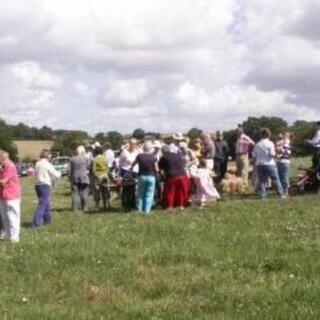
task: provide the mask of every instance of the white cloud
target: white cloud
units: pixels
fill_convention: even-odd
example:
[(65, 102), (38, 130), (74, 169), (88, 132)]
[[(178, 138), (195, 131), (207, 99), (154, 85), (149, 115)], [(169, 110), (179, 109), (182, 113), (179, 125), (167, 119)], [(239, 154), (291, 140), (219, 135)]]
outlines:
[(56, 102), (56, 90), (62, 86), (62, 79), (57, 75), (49, 71), (44, 69), (37, 62), (20, 62), (18, 63), (5, 65), (0, 70), (0, 104), (1, 116), (10, 121), (25, 121), (31, 124), (36, 125), (48, 124), (53, 122), (53, 117), (50, 116), (50, 112), (54, 109)]
[(96, 93), (95, 90), (89, 88), (89, 86), (85, 83), (81, 81), (75, 81), (73, 84), (73, 86), (74, 92), (76, 96), (83, 97), (87, 98), (94, 95)]
[[(107, 126), (125, 131), (138, 126), (165, 131), (182, 130), (195, 125), (207, 128), (214, 127), (233, 126), (250, 115), (279, 115), (291, 121), (299, 118), (314, 119), (319, 109), (320, 97), (318, 90), (320, 63), (319, 41), (320, 7), (316, 0), (259, 1), (245, 0), (141, 0), (137, 1), (120, 0), (116, 2), (101, 0), (58, 0), (52, 1), (30, 0), (12, 0), (0, 3), (0, 107), (2, 116), (12, 121), (23, 120), (33, 124), (50, 121), (61, 127), (91, 122), (87, 127), (108, 129), (104, 123), (104, 118), (113, 119)], [(81, 107), (81, 113), (76, 111)]]
[(122, 107), (127, 107), (129, 106), (136, 107), (142, 102), (146, 99), (149, 93), (148, 87), (145, 79), (133, 79), (125, 80), (113, 79), (108, 81), (106, 91), (102, 94), (101, 101), (103, 105), (110, 108), (119, 106)]

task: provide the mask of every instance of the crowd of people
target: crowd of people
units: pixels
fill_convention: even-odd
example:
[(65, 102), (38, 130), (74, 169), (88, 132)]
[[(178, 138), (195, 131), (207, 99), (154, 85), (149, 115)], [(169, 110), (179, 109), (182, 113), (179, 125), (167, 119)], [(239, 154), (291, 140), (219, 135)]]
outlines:
[[(251, 180), (256, 191), (262, 199), (266, 199), (268, 187), (273, 186), (281, 199), (288, 197), (291, 148), (291, 138), (289, 133), (280, 134), (275, 141), (271, 141), (271, 131), (267, 128), (261, 128), (261, 139), (256, 144), (239, 126), (235, 147), (235, 170), (227, 167), (230, 156), (230, 149), (221, 131), (213, 135), (204, 133), (192, 141), (181, 133), (175, 133), (170, 142), (166, 144), (161, 141), (139, 141), (134, 138), (129, 139), (116, 155), (109, 144), (102, 145), (97, 141), (90, 147), (79, 146), (70, 161), (69, 178), (72, 196), (71, 207), (73, 211), (89, 211), (89, 195), (92, 195), (97, 209), (102, 201), (105, 210), (110, 206), (110, 190), (118, 190), (124, 212), (135, 210), (145, 214), (149, 214), (154, 206), (160, 206), (167, 210), (178, 209), (183, 210), (192, 203), (199, 204), (202, 209), (208, 201), (217, 201), (220, 197), (220, 192), (227, 190), (226, 186), (231, 185), (234, 181), (244, 187), (248, 187)], [(1, 238), (13, 241), (19, 241), (20, 229), (20, 214), (21, 190), (16, 168), (6, 151), (0, 150), (0, 200)], [(61, 173), (54, 168), (50, 161), (51, 155), (49, 150), (43, 150), (35, 167), (36, 184), (35, 188), (38, 199), (38, 205), (33, 215), (32, 226), (37, 227), (51, 222), (51, 210), (50, 206), (51, 192), (56, 179), (61, 178)], [(320, 150), (320, 122), (316, 122), (316, 135), (313, 139), (305, 141), (314, 147), (313, 166), (319, 168)]]

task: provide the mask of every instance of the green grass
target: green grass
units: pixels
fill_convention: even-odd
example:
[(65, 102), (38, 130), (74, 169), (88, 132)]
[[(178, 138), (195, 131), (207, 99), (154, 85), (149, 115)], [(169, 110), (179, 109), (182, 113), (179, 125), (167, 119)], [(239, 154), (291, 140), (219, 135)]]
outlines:
[(320, 319), (320, 233), (319, 196), (296, 197), (285, 201), (272, 197), (266, 201), (254, 200), (235, 200), (219, 202), (202, 211), (195, 207), (183, 213), (177, 212), (168, 213), (157, 211), (149, 216), (117, 213), (105, 214), (73, 214), (68, 209), (70, 205), (66, 181), (59, 181), (53, 197), (53, 225), (35, 230), (27, 227), (36, 204), (32, 179), (24, 178), (23, 183), (24, 194), (22, 212), (23, 227), (20, 244), (0, 243), (0, 319), (186, 319)]

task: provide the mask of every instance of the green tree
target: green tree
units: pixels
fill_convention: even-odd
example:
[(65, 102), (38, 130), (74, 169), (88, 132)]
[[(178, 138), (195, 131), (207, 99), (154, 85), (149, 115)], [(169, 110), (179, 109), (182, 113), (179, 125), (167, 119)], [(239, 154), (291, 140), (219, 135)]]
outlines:
[(305, 156), (311, 154), (313, 151), (313, 147), (308, 144), (304, 143), (306, 139), (310, 139), (313, 137), (314, 133), (314, 123), (305, 121), (296, 121), (289, 129), (289, 131), (293, 133), (292, 149), (295, 156)]
[(123, 136), (119, 132), (115, 131), (110, 131), (106, 133), (106, 141), (107, 141), (111, 144), (113, 149), (116, 150), (120, 149), (123, 144), (124, 138), (123, 140)]
[(273, 137), (275, 137), (279, 134), (284, 132), (288, 130), (288, 125), (286, 121), (278, 117), (269, 117), (263, 116), (259, 118), (254, 117), (250, 117), (245, 121), (242, 124), (242, 126), (245, 131), (254, 141), (258, 141), (260, 138), (260, 129), (264, 127), (269, 128), (271, 131)]
[(202, 130), (195, 127), (191, 129), (190, 129), (187, 134), (188, 137), (192, 140), (199, 138), (202, 132)]
[(139, 129), (135, 129), (132, 135), (135, 138), (139, 140), (143, 140), (145, 136), (145, 131), (143, 129), (137, 128)]
[(11, 128), (7, 125), (5, 121), (0, 119), (0, 149), (7, 151), (9, 153), (10, 157), (13, 161), (17, 161), (18, 159), (18, 154), (17, 149), (13, 142), (12, 137), (12, 133)]
[(79, 145), (83, 145), (85, 144), (85, 140), (84, 140), (82, 135), (75, 132), (68, 132), (63, 135), (57, 139), (55, 141), (51, 149), (51, 151), (54, 155), (65, 156), (72, 156)]
[(235, 147), (237, 139), (236, 130), (228, 130), (230, 131), (225, 131), (223, 132), (224, 138), (228, 144), (230, 153), (230, 155), (233, 159), (235, 156)]

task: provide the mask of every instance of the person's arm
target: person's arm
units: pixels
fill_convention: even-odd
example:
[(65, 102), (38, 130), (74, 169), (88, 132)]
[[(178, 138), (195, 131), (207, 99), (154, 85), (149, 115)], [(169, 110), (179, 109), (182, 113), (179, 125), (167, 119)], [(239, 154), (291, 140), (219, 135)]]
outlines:
[(309, 143), (310, 144), (314, 146), (315, 147), (319, 146), (320, 144), (320, 131), (319, 129), (315, 135), (312, 140), (307, 140)]
[(10, 180), (10, 179), (14, 178), (15, 172), (13, 168), (9, 168), (11, 167), (9, 165), (5, 165), (7, 166), (4, 166), (2, 174), (2, 179), (0, 179), (0, 185), (3, 187), (7, 185)]
[(246, 135), (246, 137), (245, 135), (247, 143), (251, 146), (254, 146), (255, 144), (255, 143), (250, 137)]
[(48, 162), (48, 164), (47, 169), (50, 175), (55, 178), (60, 178), (61, 176), (61, 172), (57, 171), (53, 166), (52, 164)]
[(270, 156), (274, 158), (276, 154), (275, 150), (275, 146), (274, 143), (271, 143), (268, 151), (269, 152), (269, 156)]
[(159, 167), (156, 157), (154, 157), (154, 170), (157, 175), (159, 172)]

